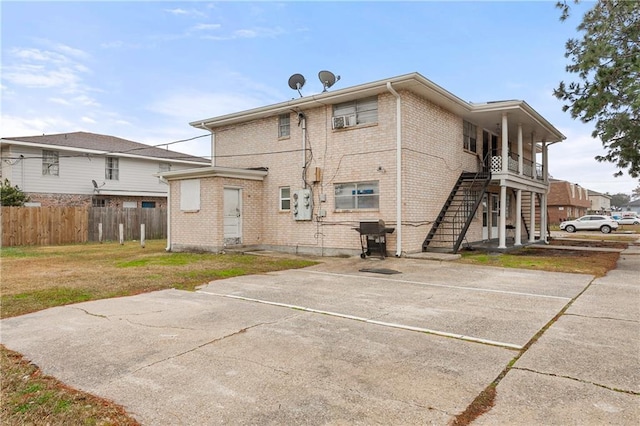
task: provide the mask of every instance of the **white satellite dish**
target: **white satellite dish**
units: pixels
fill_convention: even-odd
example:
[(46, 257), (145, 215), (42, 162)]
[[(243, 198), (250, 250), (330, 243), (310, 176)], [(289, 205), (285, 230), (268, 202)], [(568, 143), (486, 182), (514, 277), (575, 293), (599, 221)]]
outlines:
[(339, 79), (340, 81), (340, 76), (335, 76), (332, 72), (324, 70), (319, 72), (318, 76), (320, 80), (323, 85), (323, 92), (326, 92), (328, 88), (332, 87)]
[(294, 74), (289, 78), (288, 83), (289, 87), (294, 90), (297, 90), (301, 97), (302, 97), (300, 90), (304, 85), (305, 83), (305, 79), (303, 75), (299, 74)]

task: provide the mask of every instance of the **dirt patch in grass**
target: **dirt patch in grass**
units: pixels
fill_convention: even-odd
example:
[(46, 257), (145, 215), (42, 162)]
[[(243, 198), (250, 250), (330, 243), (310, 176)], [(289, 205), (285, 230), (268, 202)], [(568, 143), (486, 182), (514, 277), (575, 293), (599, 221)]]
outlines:
[(461, 252), (462, 257), (458, 262), (478, 265), (526, 269), (555, 272), (578, 273), (592, 275), (599, 277), (606, 275), (608, 271), (615, 269), (620, 253), (616, 252), (587, 251), (573, 250), (564, 248), (552, 249), (553, 245), (565, 247), (575, 247), (616, 248), (623, 249), (627, 247), (629, 243), (621, 242), (599, 241), (589, 240), (581, 241), (559, 240), (552, 240), (551, 245), (543, 248), (525, 247), (505, 253)]
[(28, 313), (51, 307), (92, 300), (130, 295), (171, 288), (190, 290), (214, 280), (248, 274), (259, 274), (274, 271), (308, 266), (317, 262), (297, 257), (273, 257), (238, 254), (191, 253), (166, 253), (164, 240), (147, 241), (145, 249), (133, 242), (122, 245), (115, 243), (72, 245), (67, 246), (3, 248), (0, 258), (2, 263), (2, 301), (0, 317), (4, 318)]
[(549, 243), (553, 246), (566, 246), (579, 247), (602, 248), (609, 248), (626, 249), (628, 246), (628, 242), (587, 239), (575, 240), (571, 239), (552, 239)]
[[(166, 241), (147, 241), (145, 249), (133, 242), (122, 245), (114, 243), (42, 247), (4, 247), (0, 254), (2, 270), (0, 317), (4, 318), (28, 313), (51, 307), (92, 300), (131, 295), (157, 290), (172, 288), (190, 290), (214, 280), (228, 277), (305, 267), (317, 263), (311, 260), (290, 256), (267, 257), (238, 254), (188, 253), (167, 253), (165, 249)], [(138, 425), (136, 421), (127, 415), (123, 409), (109, 401), (72, 389), (52, 377), (44, 376), (36, 366), (23, 359), (21, 355), (0, 345), (2, 388), (0, 396), (2, 424), (51, 425)]]
[(129, 426), (140, 425), (137, 421), (126, 414), (123, 408), (110, 401), (67, 387), (54, 378), (42, 374), (39, 368), (26, 360), (18, 353), (11, 351), (0, 345), (0, 364), (2, 375), (2, 396), (0, 406), (0, 416), (2, 424), (13, 425), (94, 425), (98, 426), (115, 425)]

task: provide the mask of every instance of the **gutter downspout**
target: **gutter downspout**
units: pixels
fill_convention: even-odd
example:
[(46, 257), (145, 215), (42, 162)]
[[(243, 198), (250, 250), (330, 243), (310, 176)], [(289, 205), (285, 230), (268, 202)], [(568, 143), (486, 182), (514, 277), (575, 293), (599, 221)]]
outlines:
[(171, 250), (171, 182), (167, 181), (168, 185), (167, 196), (167, 245), (165, 251), (170, 252)]
[(396, 218), (397, 238), (396, 257), (401, 257), (402, 253), (402, 168), (402, 128), (401, 105), (401, 97), (392, 87), (391, 82), (387, 82), (386, 86), (389, 92), (396, 97), (396, 180)]

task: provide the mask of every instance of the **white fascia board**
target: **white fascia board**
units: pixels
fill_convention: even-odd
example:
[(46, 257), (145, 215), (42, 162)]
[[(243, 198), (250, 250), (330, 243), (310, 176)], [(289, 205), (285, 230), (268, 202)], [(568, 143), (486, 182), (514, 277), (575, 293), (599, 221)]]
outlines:
[(554, 141), (549, 141), (550, 143), (559, 142), (567, 138), (547, 120), (523, 100), (509, 100), (507, 101), (500, 101), (488, 103), (475, 104), (471, 104), (471, 112), (493, 112), (510, 111), (517, 109), (522, 111), (540, 126), (546, 129), (558, 139)]
[(230, 114), (194, 121), (188, 124), (194, 127), (210, 130), (218, 127), (250, 121), (268, 117), (291, 111), (296, 111), (326, 105), (330, 105), (359, 98), (388, 92), (386, 84), (391, 83), (396, 90), (408, 90), (419, 93), (426, 91), (437, 96), (441, 103), (445, 103), (449, 107), (457, 110), (461, 108), (468, 112), (471, 108), (469, 103), (461, 99), (416, 72), (387, 79), (377, 81), (330, 92), (324, 92), (319, 94), (293, 99), (288, 101)]
[(249, 180), (264, 180), (264, 177), (268, 175), (268, 172), (263, 170), (252, 170), (221, 167), (214, 167), (211, 166), (199, 168), (165, 172), (154, 174), (154, 176), (160, 177), (165, 179), (168, 181), (194, 178), (211, 177), (222, 177), (235, 178)]
[[(194, 165), (199, 165), (206, 166), (211, 162), (203, 158), (203, 162), (188, 160), (147, 156), (123, 153), (89, 149), (83, 148), (71, 147), (59, 145), (42, 144), (30, 142), (16, 141), (6, 138), (1, 141), (7, 144), (21, 146), (40, 148), (50, 150), (70, 152), (75, 152), (87, 155), (122, 157), (147, 160), (152, 161), (160, 161)], [(153, 148), (150, 145), (149, 148)]]
[(123, 196), (130, 196), (151, 197), (162, 197), (167, 198), (167, 192), (143, 191), (114, 190), (104, 190), (100, 189), (100, 190), (94, 192), (95, 195), (100, 195)]

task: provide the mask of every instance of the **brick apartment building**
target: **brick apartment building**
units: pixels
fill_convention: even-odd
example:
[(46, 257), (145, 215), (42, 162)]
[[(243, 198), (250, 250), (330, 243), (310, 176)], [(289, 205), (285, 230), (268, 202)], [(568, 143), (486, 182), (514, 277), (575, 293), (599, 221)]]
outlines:
[(550, 224), (558, 224), (564, 220), (575, 219), (587, 214), (591, 209), (591, 203), (588, 190), (576, 184), (561, 180), (550, 179), (550, 189), (548, 197), (548, 215)]
[[(564, 136), (524, 101), (468, 103), (418, 74), (414, 73), (314, 95), (237, 113), (195, 121), (191, 125), (211, 132), (213, 161), (209, 167), (160, 173), (169, 183), (169, 249), (218, 251), (230, 246), (322, 255), (357, 254), (362, 247), (357, 228), (362, 221), (381, 220), (394, 232), (386, 235), (386, 250), (394, 255), (437, 249), (457, 251), (461, 242), (494, 241), (500, 249), (536, 241), (535, 229), (546, 229), (548, 145), (564, 140)], [(536, 208), (538, 199), (543, 208)]]

